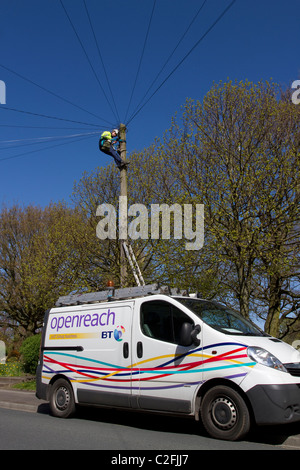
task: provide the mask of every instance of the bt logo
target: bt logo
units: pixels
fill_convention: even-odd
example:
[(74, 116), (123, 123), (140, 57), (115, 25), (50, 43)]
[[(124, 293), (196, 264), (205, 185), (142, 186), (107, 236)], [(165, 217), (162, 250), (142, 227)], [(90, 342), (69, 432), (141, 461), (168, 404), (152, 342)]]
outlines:
[(117, 327), (114, 331), (114, 337), (116, 340), (117, 341), (122, 341), (122, 337), (125, 332), (125, 328), (122, 326), (117, 326)]
[(115, 330), (113, 332), (112, 330), (108, 331), (103, 331), (101, 335), (102, 339), (108, 339), (114, 337), (115, 340), (119, 342), (123, 341), (122, 340), (122, 337), (125, 332), (125, 328), (122, 326), (117, 326)]

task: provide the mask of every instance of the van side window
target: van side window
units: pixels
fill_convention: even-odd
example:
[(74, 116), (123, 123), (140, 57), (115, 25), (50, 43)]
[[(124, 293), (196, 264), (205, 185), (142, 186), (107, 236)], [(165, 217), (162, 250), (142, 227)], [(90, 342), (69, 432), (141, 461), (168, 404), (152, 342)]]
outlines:
[(161, 301), (150, 301), (142, 304), (140, 314), (140, 321), (141, 329), (144, 335), (155, 339), (172, 343), (180, 344), (181, 325), (185, 322), (193, 324), (192, 320), (184, 313), (179, 309), (167, 302)]

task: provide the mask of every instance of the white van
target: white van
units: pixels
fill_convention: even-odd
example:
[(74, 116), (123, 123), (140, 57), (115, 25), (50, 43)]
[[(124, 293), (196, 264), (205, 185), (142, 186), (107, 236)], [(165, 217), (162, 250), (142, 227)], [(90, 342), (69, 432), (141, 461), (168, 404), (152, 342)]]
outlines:
[(73, 414), (77, 404), (116, 407), (192, 416), (201, 420), (210, 436), (221, 439), (236, 440), (246, 435), (252, 422), (259, 424), (276, 424), (300, 421), (300, 353), (287, 344), (266, 334), (236, 312), (213, 301), (208, 301), (186, 295), (175, 295), (156, 285), (116, 290), (111, 297), (110, 291), (60, 298), (57, 305), (61, 305), (46, 312), (42, 339), (40, 360), (37, 371), (37, 397), (49, 401), (52, 415), (66, 418)]

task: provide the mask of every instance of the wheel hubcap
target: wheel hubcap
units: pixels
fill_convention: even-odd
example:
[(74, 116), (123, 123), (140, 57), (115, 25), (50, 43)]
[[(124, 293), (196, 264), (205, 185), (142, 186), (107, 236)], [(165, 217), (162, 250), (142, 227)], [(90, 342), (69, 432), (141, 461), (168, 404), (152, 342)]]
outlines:
[(61, 387), (57, 390), (56, 397), (56, 405), (58, 409), (62, 411), (66, 409), (68, 406), (70, 399), (69, 391), (68, 391), (66, 387)]
[(237, 414), (236, 409), (233, 403), (227, 398), (221, 397), (213, 401), (211, 410), (212, 414), (212, 418), (215, 424), (220, 428), (224, 430), (230, 429), (236, 424), (237, 420)]

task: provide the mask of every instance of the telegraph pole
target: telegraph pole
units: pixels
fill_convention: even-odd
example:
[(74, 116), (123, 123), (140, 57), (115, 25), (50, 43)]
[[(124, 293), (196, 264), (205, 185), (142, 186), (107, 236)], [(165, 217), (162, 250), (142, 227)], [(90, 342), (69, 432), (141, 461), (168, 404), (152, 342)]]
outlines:
[[(125, 287), (127, 275), (127, 264), (126, 255), (122, 243), (127, 241), (127, 168), (125, 164), (120, 171), (120, 196), (125, 196), (126, 206), (126, 221), (125, 219), (126, 226), (126, 230), (123, 230), (121, 234), (119, 229), (119, 233), (120, 255), (120, 282), (121, 288)], [(120, 155), (123, 163), (127, 162), (126, 161), (126, 126), (121, 123), (119, 128), (120, 148)], [(125, 223), (122, 227), (124, 228)], [(121, 217), (121, 214), (118, 216)]]

